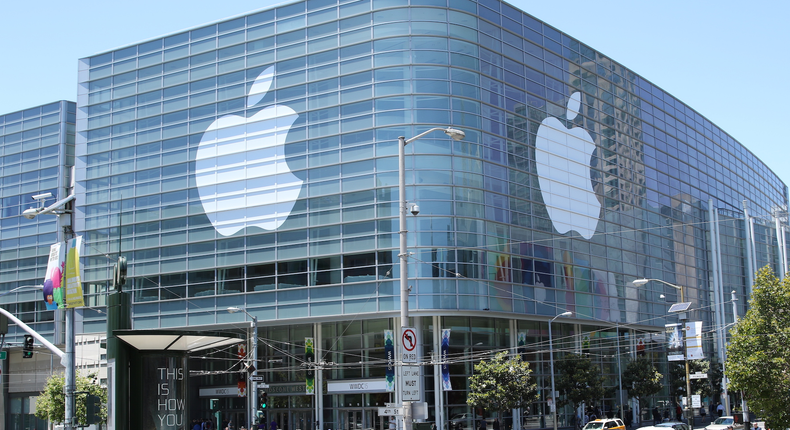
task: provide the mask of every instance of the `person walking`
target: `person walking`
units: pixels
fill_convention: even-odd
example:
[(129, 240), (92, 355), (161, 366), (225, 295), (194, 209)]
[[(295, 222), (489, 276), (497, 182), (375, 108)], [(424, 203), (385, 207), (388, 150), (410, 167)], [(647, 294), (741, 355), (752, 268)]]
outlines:
[(654, 421), (654, 425), (661, 423), (661, 415), (657, 406), (655, 406), (652, 411), (652, 413)]
[(722, 417), (724, 412), (724, 408), (720, 401), (717, 406), (717, 413), (719, 417)]

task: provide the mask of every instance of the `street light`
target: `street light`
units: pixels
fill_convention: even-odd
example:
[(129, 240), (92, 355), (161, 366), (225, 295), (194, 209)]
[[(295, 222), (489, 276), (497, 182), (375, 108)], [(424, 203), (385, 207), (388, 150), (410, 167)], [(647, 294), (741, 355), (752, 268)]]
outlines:
[[(442, 131), (457, 142), (466, 137), (463, 131), (451, 128), (435, 127), (408, 139), (403, 136), (398, 137), (399, 143), (398, 147), (399, 169), (399, 223), (400, 245), (399, 252), (400, 266), (400, 303), (401, 333), (408, 327), (409, 309), (408, 295), (409, 297), (407, 259), (407, 238), (406, 211), (410, 210), (415, 215), (420, 212), (416, 204), (411, 209), (407, 208), (405, 192), (405, 146), (410, 143), (434, 131)], [(402, 401), (404, 430), (412, 430), (411, 419), (411, 402)], [(402, 382), (402, 366), (399, 366), (399, 386)], [(396, 398), (401, 396), (400, 388), (396, 393)]]
[(553, 349), (553, 345), (551, 325), (553, 321), (560, 317), (569, 316), (573, 315), (573, 312), (569, 311), (564, 312), (564, 313), (557, 315), (549, 321), (548, 326), (549, 332), (550, 354), (551, 389), (552, 403), (553, 409), (552, 413), (553, 429), (557, 430), (557, 397), (555, 394), (555, 381), (554, 370)]
[[(65, 368), (64, 382), (65, 398), (65, 426), (65, 430), (70, 430), (75, 427), (75, 409), (76, 373), (75, 350), (75, 307), (65, 307), (65, 352), (62, 357), (61, 362)], [(37, 215), (48, 214), (56, 215), (58, 220), (57, 237), (59, 243), (65, 242), (65, 230), (67, 226), (63, 221), (60, 215), (73, 214), (71, 210), (66, 208), (66, 204), (75, 199), (74, 188), (74, 172), (72, 167), (72, 177), (71, 194), (47, 207), (43, 205), (45, 199), (52, 197), (51, 193), (45, 193), (32, 196), (34, 200), (40, 202), (40, 206), (36, 208), (29, 208), (22, 213), (25, 218), (33, 220)]]
[[(257, 366), (258, 362), (257, 351), (258, 336), (257, 327), (257, 316), (252, 315), (243, 308), (235, 307), (228, 307), (227, 310), (230, 313), (243, 312), (251, 318), (252, 338), (251, 346), (252, 348), (252, 376), (257, 376)], [(255, 416), (252, 411), (257, 408), (257, 381), (253, 380), (250, 383), (251, 389), (247, 391), (249, 393), (247, 405), (247, 423), (252, 424), (252, 420)]]
[[(693, 412), (691, 412), (691, 398), (690, 373), (688, 359), (688, 346), (686, 339), (685, 326), (683, 327), (684, 351), (685, 377), (686, 379), (686, 408), (685, 413), (690, 429), (693, 429)], [(646, 284), (651, 281), (658, 282), (673, 288), (680, 292), (680, 303), (685, 303), (684, 287), (680, 286), (658, 279), (638, 279), (631, 282), (638, 287)], [(679, 318), (682, 322), (688, 318), (684, 312)]]

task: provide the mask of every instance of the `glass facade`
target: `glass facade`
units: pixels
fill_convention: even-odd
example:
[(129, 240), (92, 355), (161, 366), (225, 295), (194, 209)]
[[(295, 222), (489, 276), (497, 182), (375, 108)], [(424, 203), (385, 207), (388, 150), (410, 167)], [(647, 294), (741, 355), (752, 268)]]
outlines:
[[(22, 216), (23, 211), (32, 207), (46, 207), (67, 196), (66, 189), (71, 177), (70, 167), (74, 165), (75, 102), (61, 101), (0, 116), (0, 302), (2, 307), (45, 336), (52, 336), (55, 332), (54, 311), (47, 311), (40, 291), (20, 287), (41, 285), (44, 278), (51, 245), (58, 241), (57, 220), (55, 216), (44, 215), (30, 219)], [(25, 333), (12, 324), (6, 342), (16, 342)], [(32, 196), (46, 195), (51, 195), (35, 201)]]
[[(135, 328), (157, 328), (207, 325), (229, 321), (221, 311), (225, 303), (244, 304), (266, 320), (397, 310), (397, 168), (397, 135), (412, 136), (434, 125), (451, 125), (467, 132), (461, 143), (431, 135), (407, 147), (407, 200), (420, 203), (421, 216), (408, 219), (414, 288), (411, 307), (417, 310), (489, 310), (520, 315), (554, 315), (559, 308), (571, 308), (579, 318), (621, 322), (660, 321), (666, 311), (652, 300), (666, 289), (658, 284), (639, 291), (628, 286), (633, 278), (657, 278), (688, 286), (691, 299), (705, 300), (709, 282), (706, 235), (709, 200), (723, 209), (749, 199), (752, 212), (767, 214), (787, 201), (787, 187), (745, 148), (699, 114), (618, 63), (524, 13), (500, 2), (388, 1), (297, 2), (81, 60), (78, 118), (78, 187), (77, 230), (86, 233), (89, 304), (101, 305), (110, 273), (106, 254), (120, 249), (130, 254), (130, 275), (135, 293)], [(588, 166), (596, 207), (589, 240), (577, 229), (559, 235), (560, 219), (580, 215), (551, 202), (562, 201), (562, 187), (541, 190), (540, 125), (550, 118), (564, 118), (566, 125), (587, 131), (596, 145)], [(232, 115), (246, 121), (275, 107), (285, 107), (297, 115), (290, 129), (271, 130), (283, 144), (273, 158), (229, 148), (211, 132)], [(280, 178), (250, 176), (254, 169), (292, 172), (293, 208), (275, 215), (248, 209), (285, 192)], [(257, 78), (268, 73), (270, 87), (249, 104)], [(572, 121), (565, 111), (571, 95), (581, 93), (579, 113)], [(213, 144), (209, 164), (201, 153), (201, 142)], [(557, 166), (570, 166), (573, 155), (557, 157)]]
[[(332, 364), (322, 373), (326, 381), (383, 379), (383, 331), (397, 328), (400, 305), (398, 136), (413, 137), (433, 127), (454, 127), (466, 133), (460, 142), (436, 132), (406, 146), (406, 201), (419, 204), (419, 216), (408, 215), (410, 310), (422, 335), (422, 357), (438, 352), (436, 329), (451, 328), (452, 390), (436, 395), (433, 373), (426, 371), (424, 382), (430, 421), (473, 413), (465, 404), (467, 379), (480, 352), (513, 347), (522, 335), (528, 341), (523, 353), (537, 376), (541, 398), (518, 419), (501, 417), (516, 428), (549, 428), (547, 320), (567, 310), (574, 316), (553, 325), (557, 358), (569, 351), (597, 348), (596, 360), (611, 388), (617, 379), (615, 339), (628, 355), (670, 321), (668, 305), (679, 300), (676, 290), (657, 282), (636, 288), (633, 279), (654, 278), (686, 287), (686, 299), (695, 303), (692, 318), (703, 321), (708, 332), (725, 323), (713, 314), (721, 291), (736, 290), (743, 308), (750, 290), (749, 271), (768, 264), (780, 274), (788, 262), (771, 215), (788, 208), (788, 187), (745, 147), (694, 110), (615, 61), (520, 10), (497, 0), (311, 0), (291, 3), (82, 59), (76, 108), (74, 231), (84, 236), (84, 286), (87, 307), (103, 309), (117, 253), (128, 256), (134, 329), (241, 329), (245, 316), (226, 312), (229, 306), (243, 307), (259, 319), (263, 371), (271, 381), (272, 409), (288, 428), (389, 428), (374, 409), (394, 400), (384, 391), (352, 393), (332, 388), (315, 398), (295, 387), (305, 381), (300, 363), (305, 337), (316, 337), (317, 356)], [(3, 205), (3, 290), (43, 277), (48, 245), (55, 241), (53, 220), (26, 221), (18, 216), (25, 195), (56, 187), (57, 168), (70, 166), (69, 158), (47, 175), (43, 139), (36, 134), (36, 170), (25, 170), (27, 112), (0, 117), (3, 147), (3, 198), (18, 199)], [(200, 387), (235, 386), (238, 374), (220, 371), (225, 365), (193, 357), (189, 368), (218, 373), (196, 378)], [(105, 332), (105, 314), (85, 309), (79, 317), (84, 333)], [(240, 414), (245, 405), (237, 398), (222, 398), (222, 409)], [(572, 409), (565, 407), (559, 417), (562, 427), (571, 425)], [(325, 410), (319, 419), (309, 414), (321, 398)], [(201, 395), (196, 410), (208, 413), (209, 398)], [(42, 183), (26, 188), (25, 171)], [(620, 402), (608, 394), (601, 404), (613, 408)], [(59, 104), (62, 121), (75, 105)], [(30, 259), (30, 269), (4, 262)], [(713, 337), (705, 339), (706, 350), (715, 355)], [(45, 130), (43, 106), (35, 130)], [(649, 352), (661, 363), (662, 345)], [(745, 222), (743, 200), (753, 218)]]

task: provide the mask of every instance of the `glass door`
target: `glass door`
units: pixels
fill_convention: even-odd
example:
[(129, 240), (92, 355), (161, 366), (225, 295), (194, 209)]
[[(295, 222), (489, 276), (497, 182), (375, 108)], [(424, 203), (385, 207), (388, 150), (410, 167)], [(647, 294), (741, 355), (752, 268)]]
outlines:
[(363, 414), (361, 409), (346, 409), (340, 411), (340, 425), (339, 430), (362, 430), (365, 428), (363, 420)]
[(367, 409), (364, 411), (365, 419), (365, 425), (364, 430), (389, 430), (389, 425), (390, 417), (386, 416), (378, 416), (378, 409)]

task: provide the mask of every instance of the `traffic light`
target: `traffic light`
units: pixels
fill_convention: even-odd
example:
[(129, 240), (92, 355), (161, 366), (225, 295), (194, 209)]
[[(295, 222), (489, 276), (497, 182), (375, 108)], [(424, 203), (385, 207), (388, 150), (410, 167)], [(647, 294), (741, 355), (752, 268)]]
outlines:
[(32, 358), (33, 356), (33, 350), (34, 340), (33, 336), (29, 335), (25, 335), (24, 345), (23, 350), (23, 358)]
[(268, 397), (267, 392), (263, 391), (259, 393), (259, 405), (261, 410), (264, 411), (266, 410), (268, 402)]
[(86, 425), (95, 424), (100, 422), (101, 420), (100, 414), (101, 410), (101, 400), (99, 396), (93, 395), (86, 395)]

